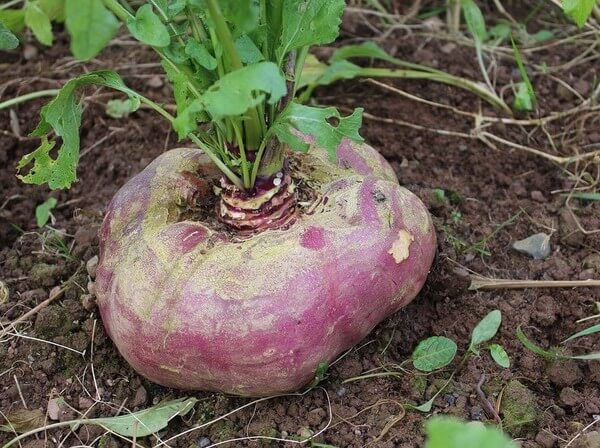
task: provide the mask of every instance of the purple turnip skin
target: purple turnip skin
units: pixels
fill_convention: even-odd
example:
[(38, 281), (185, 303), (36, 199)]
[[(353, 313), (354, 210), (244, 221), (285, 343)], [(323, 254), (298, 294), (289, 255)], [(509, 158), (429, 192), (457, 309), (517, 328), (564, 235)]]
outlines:
[(295, 390), (311, 381), (320, 362), (329, 362), (365, 337), (378, 323), (411, 301), (425, 282), (436, 248), (435, 232), (427, 209), (415, 195), (400, 186), (391, 167), (375, 149), (344, 140), (338, 150), (338, 162), (331, 162), (325, 152), (315, 148), (298, 157), (291, 155), (296, 162), (294, 175), (296, 182), (305, 181), (318, 193), (319, 200), (299, 213), (295, 223), (285, 230), (267, 230), (238, 241), (202, 222), (180, 221), (181, 204), (191, 200), (201, 187), (196, 173), (213, 183), (219, 176), (199, 149), (175, 149), (162, 155), (120, 189), (109, 206), (100, 234), (100, 255), (95, 290), (105, 328), (124, 358), (141, 374), (159, 384), (176, 388), (211, 390), (246, 396), (263, 396)]

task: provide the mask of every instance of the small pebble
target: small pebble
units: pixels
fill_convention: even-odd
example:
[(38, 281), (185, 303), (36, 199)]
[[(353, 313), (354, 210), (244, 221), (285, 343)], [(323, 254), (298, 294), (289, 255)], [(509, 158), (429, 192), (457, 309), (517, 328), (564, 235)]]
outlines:
[(208, 437), (202, 436), (198, 441), (198, 445), (200, 448), (204, 448), (208, 446), (212, 443), (211, 441)]
[(30, 44), (26, 44), (24, 47), (23, 52), (23, 56), (25, 60), (31, 60), (37, 57), (38, 53), (38, 49), (34, 46)]
[(47, 410), (48, 418), (55, 421), (59, 420), (60, 411), (59, 400), (58, 398), (53, 398), (48, 401)]
[(161, 77), (157, 75), (150, 78), (148, 80), (146, 84), (149, 87), (157, 89), (163, 86), (165, 84), (164, 83)]
[(346, 392), (346, 388), (342, 386), (336, 390), (336, 394), (338, 397), (342, 397), (344, 396)]
[(92, 279), (96, 279), (96, 274), (98, 263), (99, 260), (97, 255), (88, 260), (86, 263), (86, 269), (89, 275)]
[(544, 233), (538, 233), (519, 241), (514, 242), (512, 246), (517, 251), (528, 255), (537, 260), (546, 259), (551, 253), (550, 236)]
[(471, 420), (476, 421), (481, 421), (483, 418), (484, 414), (483, 409), (479, 406), (473, 406), (470, 410), (470, 416)]

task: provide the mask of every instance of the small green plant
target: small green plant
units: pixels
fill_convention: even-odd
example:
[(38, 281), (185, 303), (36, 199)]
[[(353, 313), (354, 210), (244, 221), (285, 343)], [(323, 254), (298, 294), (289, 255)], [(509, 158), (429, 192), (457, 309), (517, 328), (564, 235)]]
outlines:
[(426, 448), (517, 448), (517, 444), (500, 430), (494, 427), (486, 426), (479, 422), (463, 422), (454, 418), (446, 417), (435, 417), (428, 420), (425, 426), (427, 437)]
[(554, 346), (547, 349), (543, 349), (530, 340), (519, 326), (516, 331), (517, 338), (527, 349), (541, 357), (548, 360), (566, 359), (583, 360), (600, 360), (600, 352), (595, 352), (579, 355), (569, 355), (565, 354), (565, 347), (563, 345), (576, 339), (598, 333), (600, 333), (600, 324), (596, 324), (591, 326), (572, 335), (563, 341), (561, 342), (561, 346)]
[(40, 228), (44, 227), (50, 220), (53, 216), (51, 212), (57, 205), (57, 198), (51, 197), (44, 202), (36, 207), (35, 213), (37, 226)]
[[(480, 354), (479, 350), (481, 345), (495, 337), (500, 327), (502, 319), (501, 312), (498, 310), (493, 310), (482, 319), (473, 330), (468, 351), (478, 356)], [(510, 367), (510, 358), (502, 346), (497, 344), (492, 344), (487, 347), (490, 351), (491, 356), (497, 364), (504, 368)]]
[(578, 27), (583, 27), (584, 25), (592, 14), (594, 10), (594, 8), (598, 8), (598, 4), (597, 0), (562, 0), (563, 9), (564, 13), (576, 23)]
[(515, 110), (528, 112), (533, 111), (536, 101), (536, 96), (531, 82), (523, 62), (521, 54), (514, 40), (511, 37), (511, 41), (514, 55), (522, 80), (521, 82), (517, 83), (516, 87), (515, 98), (513, 102), (513, 106)]
[[(16, 35), (22, 34), (27, 28), (42, 45), (51, 46), (54, 40), (53, 31), (53, 23), (64, 23), (69, 34), (71, 50), (76, 59), (88, 60), (96, 56), (116, 34), (119, 28), (119, 22), (115, 17), (106, 7), (102, 0), (25, 0), (22, 7), (17, 9), (0, 6), (0, 49), (14, 49), (19, 44)], [(5, 41), (2, 37), (2, 29), (10, 31), (10, 35)], [(17, 4), (22, 2), (9, 2), (8, 4)], [(156, 3), (164, 3), (160, 0)]]

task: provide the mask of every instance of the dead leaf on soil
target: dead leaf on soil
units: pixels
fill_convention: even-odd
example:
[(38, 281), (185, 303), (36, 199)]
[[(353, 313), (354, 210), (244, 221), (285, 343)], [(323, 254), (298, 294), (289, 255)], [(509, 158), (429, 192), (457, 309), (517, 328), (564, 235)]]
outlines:
[(0, 425), (0, 431), (9, 432), (24, 433), (38, 428), (44, 425), (45, 421), (45, 413), (39, 409), (28, 410), (26, 409), (17, 409), (5, 414), (5, 421), (3, 425)]

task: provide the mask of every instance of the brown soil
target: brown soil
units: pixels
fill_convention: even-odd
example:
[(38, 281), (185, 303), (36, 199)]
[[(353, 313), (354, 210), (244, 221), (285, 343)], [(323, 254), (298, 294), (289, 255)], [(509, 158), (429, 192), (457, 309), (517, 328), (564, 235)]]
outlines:
[[(459, 356), (466, 352), (472, 328), (490, 309), (501, 309), (504, 320), (494, 342), (504, 345), (512, 360), (510, 369), (499, 368), (485, 351), (469, 358), (435, 402), (430, 414), (450, 414), (473, 420), (490, 421), (475, 387), (485, 373), (484, 393), (500, 407), (506, 429), (526, 447), (561, 447), (600, 414), (600, 362), (548, 362), (525, 349), (514, 334), (519, 325), (540, 347), (552, 347), (583, 327), (577, 320), (597, 313), (600, 288), (469, 292), (469, 271), (495, 278), (546, 280), (599, 278), (600, 234), (584, 235), (574, 223), (570, 208), (586, 229), (600, 229), (600, 203), (571, 201), (569, 208), (559, 190), (573, 188), (573, 181), (557, 166), (538, 156), (499, 145), (495, 150), (478, 141), (366, 119), (361, 134), (392, 163), (402, 182), (429, 205), (439, 235), (439, 254), (425, 288), (413, 303), (384, 322), (362, 343), (331, 367), (326, 382), (306, 395), (274, 398), (238, 411), (212, 425), (181, 437), (169, 446), (194, 447), (245, 436), (298, 437), (327, 426), (330, 409), (333, 422), (315, 441), (339, 447), (414, 447), (424, 445), (423, 425), (428, 415), (408, 410), (393, 426), (385, 425), (403, 413), (402, 404), (427, 402), (459, 364), (459, 357), (450, 367), (425, 377), (406, 366), (398, 375), (343, 382), (384, 364), (390, 368), (408, 359), (419, 340), (432, 335), (446, 335), (459, 343)], [(36, 147), (36, 141), (25, 137), (35, 126), (42, 99), (14, 107), (21, 137), (7, 111), (0, 111), (0, 276), (10, 291), (9, 300), (0, 304), (1, 323), (11, 322), (47, 298), (54, 288), (70, 278), (65, 294), (17, 329), (24, 334), (85, 352), (85, 357), (51, 344), (8, 335), (0, 341), (0, 410), (6, 414), (24, 407), (48, 411), (48, 400), (60, 395), (72, 408), (61, 406), (58, 417), (63, 421), (85, 411), (87, 416), (115, 416), (121, 408), (140, 409), (165, 399), (193, 395), (201, 400), (187, 419), (175, 419), (160, 436), (164, 440), (196, 424), (227, 413), (252, 400), (207, 393), (188, 393), (155, 386), (137, 375), (121, 358), (105, 333), (87, 286), (89, 279), (84, 264), (98, 252), (97, 232), (107, 203), (121, 185), (164, 150), (178, 146), (174, 133), (150, 111), (143, 109), (125, 119), (115, 120), (105, 115), (102, 104), (115, 95), (103, 89), (86, 102), (82, 131), (83, 158), (78, 172), (79, 180), (70, 191), (50, 192), (45, 188), (24, 185), (14, 176), (16, 161)], [(113, 45), (94, 61), (82, 65), (71, 60), (63, 34), (52, 49), (35, 46), (35, 54), (27, 62), (20, 52), (2, 53), (0, 68), (0, 99), (56, 86), (82, 71), (110, 67), (119, 71), (130, 85), (158, 101), (170, 102), (170, 94), (156, 64), (132, 66), (131, 62), (153, 64), (157, 58), (139, 46)], [(433, 128), (470, 133), (473, 119), (396, 95), (367, 82), (345, 82), (319, 92), (319, 103), (347, 107), (364, 106), (369, 114)], [(549, 135), (563, 156), (599, 146), (598, 118), (581, 113), (549, 123), (545, 129), (496, 124), (487, 130), (504, 139), (552, 153)], [(400, 32), (390, 35), (383, 45), (399, 57), (432, 65), (472, 80), (481, 78), (472, 47), (457, 45), (449, 52), (449, 41)], [(467, 111), (479, 111), (480, 101), (470, 93), (438, 84), (410, 81), (385, 82), (407, 92)], [(548, 77), (534, 77), (540, 116), (577, 106), (579, 100)], [(71, 446), (94, 443), (104, 432), (86, 425), (73, 433), (64, 427), (29, 438), (23, 446)], [(554, 74), (586, 97), (597, 81), (597, 59)], [(512, 242), (538, 232), (551, 233), (552, 254), (545, 260), (536, 261), (511, 249)], [(584, 47), (564, 44), (527, 55), (528, 62), (557, 66), (573, 60)], [(53, 227), (61, 233), (63, 246), (35, 226), (34, 208), (51, 195), (58, 199)], [(499, 86), (508, 85), (517, 75), (511, 57), (501, 57), (496, 75)], [(600, 338), (588, 337), (566, 346), (570, 352), (585, 353), (598, 349)], [(352, 17), (345, 22), (347, 40), (373, 33)], [(534, 420), (524, 425), (510, 426), (511, 410), (529, 408), (533, 411)], [(229, 446), (272, 446), (266, 441), (244, 441)], [(126, 442), (110, 437), (103, 446), (131, 446)], [(484, 239), (489, 255), (480, 254), (473, 245)], [(446, 200), (436, 201), (433, 189), (446, 189)], [(483, 113), (494, 117), (494, 111), (482, 104)], [(141, 443), (153, 447), (157, 440), (152, 437)], [(11, 434), (2, 434), (0, 442), (11, 440)], [(559, 34), (573, 30), (560, 24)]]

